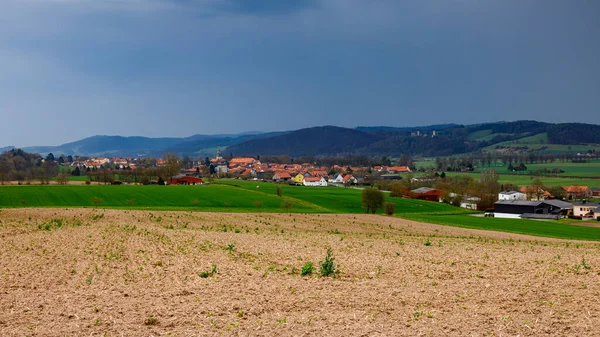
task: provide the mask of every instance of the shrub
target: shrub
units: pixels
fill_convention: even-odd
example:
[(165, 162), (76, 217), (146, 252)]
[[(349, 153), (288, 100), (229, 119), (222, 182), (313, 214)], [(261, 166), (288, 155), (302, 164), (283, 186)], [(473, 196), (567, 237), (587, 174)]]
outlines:
[(396, 182), (395, 182), (391, 184), (390, 191), (390, 197), (402, 197), (404, 193), (405, 190), (400, 183)]
[(282, 197), (283, 195), (283, 190), (281, 186), (276, 186), (276, 193), (278, 197)]
[(309, 262), (306, 262), (301, 271), (301, 275), (304, 276), (311, 276), (314, 270), (314, 266), (312, 262), (308, 261)]
[(58, 175), (56, 179), (57, 183), (61, 185), (66, 185), (68, 183), (68, 179), (67, 175), (61, 173), (61, 174)]
[(286, 212), (290, 212), (290, 211), (293, 206), (293, 204), (289, 201), (283, 201), (280, 207)]
[(85, 181), (85, 185), (90, 185), (91, 183), (91, 182), (89, 179)]
[(327, 256), (326, 254), (325, 260), (320, 263), (321, 267), (320, 270), (320, 274), (325, 277), (331, 276), (334, 275), (336, 267), (334, 263), (334, 259), (331, 248), (327, 250)]
[(103, 199), (97, 197), (93, 197), (92, 200), (92, 204), (93, 202), (94, 206), (98, 206), (102, 204), (103, 200)]
[(384, 213), (390, 216), (394, 214), (395, 212), (396, 204), (392, 202), (385, 202), (383, 205)]
[(157, 318), (153, 317), (154, 316), (150, 316), (145, 320), (144, 324), (147, 325), (156, 325), (158, 322)]
[(383, 192), (382, 192), (375, 188), (365, 188), (362, 192), (362, 203), (365, 208), (366, 213), (370, 213), (375, 214), (377, 210), (383, 206), (384, 198)]

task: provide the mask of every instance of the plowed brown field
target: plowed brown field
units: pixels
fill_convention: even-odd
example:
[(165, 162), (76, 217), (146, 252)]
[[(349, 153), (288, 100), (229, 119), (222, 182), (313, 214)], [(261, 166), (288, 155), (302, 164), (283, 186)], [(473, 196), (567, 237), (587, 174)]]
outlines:
[[(0, 211), (0, 336), (201, 336), (205, 335), (340, 336), (600, 336), (600, 244), (527, 237), (521, 235), (470, 230), (426, 224), (381, 216), (361, 215), (236, 214), (71, 209), (6, 209)], [(324, 259), (328, 247), (332, 249), (338, 272), (334, 278), (318, 276), (319, 261)], [(313, 276), (303, 277), (299, 273), (306, 261), (313, 261), (317, 269)], [(219, 273), (210, 274), (212, 264), (217, 266)], [(209, 272), (206, 278), (199, 277), (201, 272)]]

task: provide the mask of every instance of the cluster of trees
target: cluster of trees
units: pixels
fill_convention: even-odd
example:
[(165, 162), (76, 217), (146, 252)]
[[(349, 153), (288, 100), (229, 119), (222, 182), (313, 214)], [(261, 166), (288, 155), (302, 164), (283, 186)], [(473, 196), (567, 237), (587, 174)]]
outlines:
[(0, 155), (0, 184), (4, 184), (8, 181), (17, 181), (19, 184), (24, 183), (28, 183), (34, 180), (38, 180), (43, 184), (47, 184), (51, 178), (56, 177), (58, 173), (58, 164), (54, 157), (50, 155), (44, 159), (39, 154), (31, 154), (19, 149), (14, 149)]
[(547, 131), (548, 133), (548, 139), (551, 144), (579, 144), (600, 143), (600, 125), (585, 124), (579, 123), (567, 123), (565, 124), (557, 124), (549, 126)]
[[(110, 165), (103, 165), (99, 168), (93, 168), (85, 172), (92, 182), (110, 184), (116, 181), (131, 183), (149, 184), (154, 180), (160, 185), (172, 178), (180, 173), (183, 161), (178, 158), (174, 153), (167, 153), (162, 156), (166, 164), (159, 166), (139, 167), (135, 169), (127, 168), (123, 169), (119, 169)], [(155, 158), (153, 161), (156, 162)]]

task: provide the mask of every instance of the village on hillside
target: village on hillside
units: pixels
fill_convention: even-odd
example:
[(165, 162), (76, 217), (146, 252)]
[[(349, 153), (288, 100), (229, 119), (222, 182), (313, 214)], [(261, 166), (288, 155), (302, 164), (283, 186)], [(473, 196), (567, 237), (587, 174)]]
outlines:
[[(374, 185), (399, 197), (450, 203), (462, 208), (486, 211), (485, 216), (504, 218), (545, 219), (557, 219), (568, 217), (575, 219), (600, 219), (600, 203), (589, 201), (600, 197), (600, 188), (585, 186), (563, 186), (553, 191), (546, 190), (541, 186), (525, 186), (512, 190), (503, 190), (494, 195), (492, 200), (485, 201), (482, 197), (465, 193), (459, 194), (450, 187), (446, 189), (435, 188), (436, 182), (440, 177), (437, 173), (432, 176), (408, 176), (409, 181), (399, 182), (403, 180), (402, 174), (414, 172), (407, 166), (377, 165), (366, 167), (333, 165), (329, 167), (315, 165), (311, 163), (298, 163), (284, 164), (269, 162), (263, 162), (259, 159), (250, 157), (232, 157), (226, 160), (219, 151), (216, 157), (203, 161), (189, 161), (182, 168), (178, 165), (177, 171), (167, 179), (160, 181), (150, 179), (149, 184), (179, 185), (201, 185), (206, 177), (232, 178), (262, 181), (270, 181), (298, 186), (313, 186), (317, 187), (334, 186), (370, 186)], [(112, 167), (118, 170), (135, 170), (139, 167), (155, 166), (159, 168), (169, 166), (169, 159), (92, 158), (63, 163), (82, 171), (86, 171), (92, 176), (104, 167)], [(122, 184), (121, 180), (110, 183)]]

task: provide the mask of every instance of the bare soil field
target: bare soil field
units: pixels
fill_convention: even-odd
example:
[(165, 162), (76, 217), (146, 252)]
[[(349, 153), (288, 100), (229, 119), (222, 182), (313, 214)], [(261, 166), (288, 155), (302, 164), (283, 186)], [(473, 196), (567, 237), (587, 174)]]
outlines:
[[(203, 336), (208, 335), (279, 336), (600, 336), (600, 244), (543, 238), (432, 225), (383, 216), (359, 215), (241, 214), (72, 209), (3, 209), (0, 213), (0, 336)], [(337, 271), (335, 277), (320, 277), (319, 268), (328, 248), (332, 250)], [(301, 276), (301, 269), (308, 260), (317, 268), (312, 276)]]

